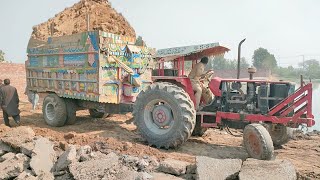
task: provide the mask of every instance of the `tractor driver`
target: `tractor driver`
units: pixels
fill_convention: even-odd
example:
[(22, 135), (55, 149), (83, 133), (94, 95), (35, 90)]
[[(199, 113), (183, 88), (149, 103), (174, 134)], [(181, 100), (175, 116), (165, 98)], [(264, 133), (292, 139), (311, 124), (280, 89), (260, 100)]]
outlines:
[(199, 106), (202, 94), (202, 86), (203, 86), (201, 82), (200, 83), (200, 78), (204, 76), (203, 75), (207, 74), (205, 72), (205, 66), (207, 65), (208, 61), (208, 57), (202, 57), (200, 62), (195, 65), (190, 72), (188, 77), (190, 78), (192, 86), (193, 91), (195, 91), (196, 108), (197, 112), (199, 109), (200, 111)]

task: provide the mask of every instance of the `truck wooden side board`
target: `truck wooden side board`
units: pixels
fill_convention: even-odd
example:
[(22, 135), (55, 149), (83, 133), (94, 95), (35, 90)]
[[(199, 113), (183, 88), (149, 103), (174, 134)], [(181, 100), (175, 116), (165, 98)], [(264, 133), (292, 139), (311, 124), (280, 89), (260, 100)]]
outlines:
[(46, 42), (31, 38), (29, 42), (27, 50), (28, 58), (25, 63), (27, 76), (27, 86), (28, 90), (47, 94), (44, 100), (43, 109), (44, 118), (49, 125), (56, 126), (61, 126), (66, 123), (70, 124), (75, 123), (68, 120), (76, 117), (60, 118), (59, 112), (54, 112), (57, 110), (61, 111), (61, 107), (57, 107), (59, 103), (62, 104), (63, 113), (69, 114), (75, 114), (75, 111), (81, 109), (90, 109), (90, 114), (94, 117), (101, 116), (106, 113), (119, 113), (127, 111), (131, 111), (131, 106), (139, 92), (152, 83), (151, 74), (152, 55), (154, 50), (143, 45), (137, 47), (135, 38), (117, 35), (106, 32), (98, 31), (91, 31), (66, 36), (56, 37), (49, 37)]

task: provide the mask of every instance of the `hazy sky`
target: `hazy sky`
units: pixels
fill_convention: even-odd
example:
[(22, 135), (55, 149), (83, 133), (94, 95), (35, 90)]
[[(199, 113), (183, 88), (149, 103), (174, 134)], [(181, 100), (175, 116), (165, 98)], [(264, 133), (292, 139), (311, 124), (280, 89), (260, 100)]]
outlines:
[[(157, 48), (163, 48), (214, 42), (218, 42), (232, 50), (226, 54), (227, 58), (237, 58), (237, 44), (244, 38), (248, 38), (243, 45), (242, 55), (251, 61), (254, 50), (260, 47), (264, 47), (276, 56), (279, 64), (283, 66), (296, 65), (298, 61), (302, 61), (302, 56), (298, 56), (304, 54), (306, 59), (316, 58), (320, 60), (320, 0), (214, 0), (111, 0), (112, 6), (124, 15), (130, 23), (135, 29), (137, 34), (142, 36), (149, 46)], [(0, 35), (0, 47), (6, 54), (6, 58), (15, 62), (23, 62), (26, 58), (26, 47), (32, 30), (32, 26), (45, 21), (59, 12), (77, 2), (79, 0), (30, 0), (26, 1), (16, 0), (1, 0), (0, 5), (0, 18), (1, 22)]]

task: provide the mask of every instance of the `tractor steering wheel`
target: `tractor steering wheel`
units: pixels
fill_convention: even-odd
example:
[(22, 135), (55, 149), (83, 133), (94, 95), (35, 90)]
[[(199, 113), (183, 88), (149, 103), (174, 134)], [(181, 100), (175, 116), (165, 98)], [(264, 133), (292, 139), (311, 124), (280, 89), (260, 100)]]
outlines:
[(201, 76), (200, 81), (204, 81), (205, 80), (210, 81), (214, 73), (214, 71), (212, 70), (208, 70), (206, 73)]

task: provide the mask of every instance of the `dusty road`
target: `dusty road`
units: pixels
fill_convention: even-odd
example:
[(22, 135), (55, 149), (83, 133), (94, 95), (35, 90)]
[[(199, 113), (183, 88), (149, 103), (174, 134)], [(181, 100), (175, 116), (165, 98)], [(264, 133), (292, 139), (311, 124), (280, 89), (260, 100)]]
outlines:
[[(132, 116), (130, 113), (125, 115), (111, 115), (110, 117), (102, 119), (92, 119), (87, 111), (81, 111), (77, 112), (78, 120), (75, 125), (66, 126), (58, 128), (47, 126), (43, 120), (40, 108), (34, 112), (30, 112), (31, 107), (30, 103), (21, 103), (20, 107), (22, 119), (22, 126), (31, 126), (37, 135), (41, 135), (53, 140), (60, 142), (66, 142), (72, 144), (77, 144), (81, 145), (88, 144), (101, 151), (105, 149), (111, 149), (123, 154), (128, 154), (140, 156), (148, 155), (153, 156), (159, 159), (163, 159), (167, 157), (185, 161), (194, 162), (194, 156), (201, 155), (216, 158), (237, 158), (246, 159), (248, 155), (241, 145), (242, 141), (242, 137), (234, 137), (225, 133), (225, 131), (215, 130), (208, 130), (203, 137), (192, 137), (187, 142), (177, 149), (166, 150), (149, 147), (141, 138), (136, 130), (135, 126), (132, 122)], [(313, 178), (320, 179), (320, 136), (302, 137), (292, 141), (281, 147), (276, 149), (276, 158), (287, 159), (292, 161), (296, 167), (300, 175)], [(2, 121), (2, 113), (0, 113), (0, 118)], [(13, 119), (10, 124), (14, 125)], [(2, 132), (0, 127), (0, 133)]]

